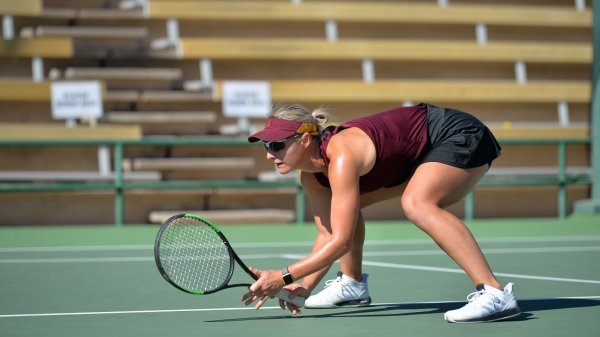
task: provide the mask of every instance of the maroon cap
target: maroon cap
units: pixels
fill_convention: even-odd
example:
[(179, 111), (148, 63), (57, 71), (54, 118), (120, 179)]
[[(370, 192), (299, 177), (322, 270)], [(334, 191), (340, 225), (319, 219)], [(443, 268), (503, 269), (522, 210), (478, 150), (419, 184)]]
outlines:
[(248, 137), (248, 141), (252, 143), (262, 140), (263, 141), (269, 142), (281, 140), (292, 136), (295, 134), (303, 134), (307, 132), (312, 135), (318, 134), (316, 125), (315, 124), (292, 121), (276, 118), (268, 118), (266, 122), (265, 127), (262, 131), (256, 133)]

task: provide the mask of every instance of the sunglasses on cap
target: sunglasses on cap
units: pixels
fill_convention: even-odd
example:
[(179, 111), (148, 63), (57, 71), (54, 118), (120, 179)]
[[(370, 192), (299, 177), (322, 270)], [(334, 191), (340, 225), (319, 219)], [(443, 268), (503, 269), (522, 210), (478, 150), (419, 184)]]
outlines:
[(285, 141), (289, 139), (298, 138), (302, 136), (302, 134), (296, 134), (292, 136), (281, 140), (269, 142), (263, 142), (263, 147), (264, 145), (265, 150), (272, 152), (277, 152), (285, 148)]

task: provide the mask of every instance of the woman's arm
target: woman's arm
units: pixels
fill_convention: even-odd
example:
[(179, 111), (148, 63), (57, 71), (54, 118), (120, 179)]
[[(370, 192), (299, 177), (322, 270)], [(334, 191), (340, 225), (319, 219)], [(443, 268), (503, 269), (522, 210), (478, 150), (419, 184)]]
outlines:
[[(330, 220), (331, 216), (331, 189), (323, 186), (319, 183), (313, 173), (304, 172), (300, 172), (300, 182), (311, 203), (314, 218), (317, 229), (317, 236), (312, 251), (318, 250), (331, 236), (331, 225)], [(311, 292), (320, 282), (332, 265), (332, 263), (324, 268), (304, 277), (302, 286)]]
[(322, 243), (317, 247), (306, 257), (288, 267), (289, 271), (296, 280), (305, 277), (329, 266), (345, 254), (351, 249), (352, 240), (358, 214), (360, 200), (359, 193), (359, 180), (362, 161), (359, 151), (355, 151), (355, 147), (349, 145), (340, 134), (333, 138), (328, 147), (328, 154), (330, 161), (328, 172), (328, 176), (331, 187), (330, 210), (329, 214), (322, 212), (323, 214), (328, 215), (331, 228), (329, 236), (322, 239)]
[[(340, 258), (350, 250), (356, 225), (360, 205), (359, 188), (359, 177), (369, 171), (375, 163), (375, 148), (369, 137), (360, 130), (348, 129), (332, 137), (328, 146), (327, 155), (330, 161), (327, 173), (331, 187), (331, 198), (326, 198), (322, 195), (323, 200), (329, 200), (329, 213), (321, 212), (324, 218), (329, 217), (331, 230), (319, 240), (320, 245), (315, 244), (313, 251), (303, 259), (291, 265), (287, 268), (295, 279), (307, 277), (311, 287), (315, 286), (314, 281), (321, 278), (332, 263)], [(248, 304), (260, 299), (254, 308), (259, 309), (267, 299), (276, 295), (283, 286), (281, 271), (276, 270), (258, 271), (261, 277), (250, 288), (250, 293), (245, 294), (242, 298)], [(317, 197), (313, 202), (320, 204)], [(327, 223), (321, 219), (322, 224)], [(312, 277), (308, 276), (315, 273)]]

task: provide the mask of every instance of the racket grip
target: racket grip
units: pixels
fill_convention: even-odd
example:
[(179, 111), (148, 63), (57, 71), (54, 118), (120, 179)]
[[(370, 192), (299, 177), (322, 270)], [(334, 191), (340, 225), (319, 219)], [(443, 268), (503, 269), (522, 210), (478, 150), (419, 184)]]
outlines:
[(291, 299), (288, 298), (288, 295), (291, 293), (283, 288), (276, 296), (281, 299), (287, 302), (294, 304), (296, 307), (301, 308), (304, 306), (305, 302), (305, 298), (300, 296), (296, 296), (295, 298)]

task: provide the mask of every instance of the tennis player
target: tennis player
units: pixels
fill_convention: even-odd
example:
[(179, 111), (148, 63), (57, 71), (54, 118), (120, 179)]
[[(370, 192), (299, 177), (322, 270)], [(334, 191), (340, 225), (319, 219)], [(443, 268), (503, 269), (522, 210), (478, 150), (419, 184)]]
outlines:
[[(462, 308), (446, 312), (444, 318), (450, 322), (482, 322), (506, 319), (521, 314), (510, 283), (503, 287), (495, 277), (471, 232), (460, 220), (444, 209), (465, 197), (485, 174), (493, 161), (500, 155), (501, 148), (488, 128), (476, 118), (462, 111), (422, 103), (416, 106), (402, 107), (349, 121), (338, 126), (328, 126), (331, 116), (321, 108), (311, 112), (300, 105), (290, 104), (275, 106), (269, 115), (264, 129), (248, 138), (250, 142), (263, 141), (268, 159), (273, 161), (280, 173), (285, 174), (298, 169), (300, 181), (311, 202), (318, 233), (312, 252), (303, 259), (281, 270), (252, 270), (260, 277), (242, 298), (246, 305), (258, 300), (257, 309), (284, 287), (291, 292), (291, 297), (300, 296), (307, 297), (305, 308), (333, 308), (349, 306), (368, 306), (371, 302), (367, 281), (368, 275), (362, 272), (362, 257), (365, 234), (365, 225), (360, 209), (384, 200), (401, 196), (401, 205), (408, 219), (432, 238), (468, 275), (478, 290), (468, 296), (469, 303)], [(326, 288), (314, 296), (310, 295), (336, 260), (340, 261), (340, 272), (335, 280), (326, 281)], [(295, 306), (280, 300), (282, 310), (286, 307), (295, 314), (302, 313)]]

